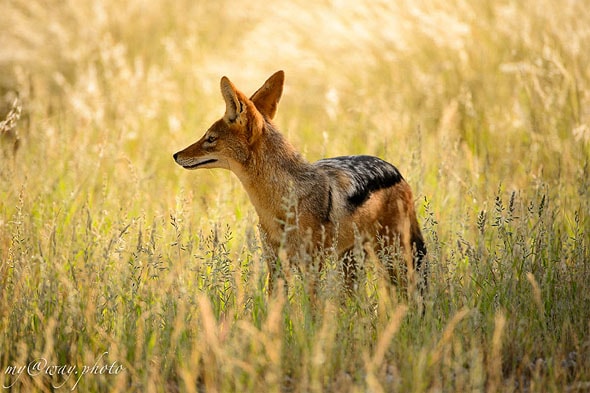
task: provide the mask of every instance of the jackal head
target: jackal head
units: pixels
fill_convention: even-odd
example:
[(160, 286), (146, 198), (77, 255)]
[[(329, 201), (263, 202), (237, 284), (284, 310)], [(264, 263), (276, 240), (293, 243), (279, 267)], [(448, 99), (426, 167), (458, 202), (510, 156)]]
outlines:
[(186, 169), (213, 168), (235, 169), (248, 161), (253, 147), (264, 134), (265, 122), (273, 119), (277, 109), (277, 105), (282, 93), (284, 78), (284, 71), (279, 71), (274, 74), (249, 98), (237, 89), (227, 77), (222, 77), (220, 84), (221, 92), (226, 104), (226, 110), (224, 116), (213, 124), (198, 141), (173, 155), (175, 161)]

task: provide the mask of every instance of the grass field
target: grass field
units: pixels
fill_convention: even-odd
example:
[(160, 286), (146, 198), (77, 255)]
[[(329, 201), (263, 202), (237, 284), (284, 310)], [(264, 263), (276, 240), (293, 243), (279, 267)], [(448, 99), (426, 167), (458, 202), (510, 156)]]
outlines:
[[(100, 1), (10, 0), (0, 2), (0, 87), (4, 102), (0, 120), (18, 117), (19, 144), (15, 154), (15, 132), (4, 131), (0, 141), (0, 390), (17, 392), (49, 391), (117, 392), (590, 392), (590, 9), (581, 1), (398, 1), (282, 1), (271, 3), (260, 1)], [(395, 164), (411, 184), (429, 253), (430, 285), (421, 303), (389, 289), (376, 256), (366, 256), (358, 293), (342, 298), (337, 260), (327, 255), (315, 303), (308, 298), (309, 276), (294, 271), (286, 275), (286, 288), (268, 298), (254, 210), (236, 177), (223, 170), (187, 172), (173, 162), (172, 154), (196, 140), (225, 110), (218, 86), (221, 75), (225, 75), (248, 94), (279, 68), (286, 71), (286, 86), (275, 123), (309, 160), (345, 154), (374, 154)]]

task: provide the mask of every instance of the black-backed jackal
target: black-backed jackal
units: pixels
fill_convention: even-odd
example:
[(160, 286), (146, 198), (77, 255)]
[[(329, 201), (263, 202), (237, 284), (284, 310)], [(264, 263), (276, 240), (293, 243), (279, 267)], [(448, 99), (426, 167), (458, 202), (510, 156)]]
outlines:
[[(198, 141), (174, 155), (175, 161), (186, 169), (213, 168), (228, 168), (239, 178), (256, 210), (270, 274), (269, 289), (273, 286), (272, 279), (276, 274), (278, 249), (283, 246), (292, 262), (296, 263), (301, 252), (312, 252), (333, 248), (343, 261), (347, 284), (351, 285), (356, 269), (353, 250), (360, 237), (374, 247), (390, 247), (399, 250), (410, 278), (420, 276), (413, 273), (420, 271), (425, 283), (425, 267), (421, 265), (426, 249), (416, 216), (411, 189), (400, 173), (393, 165), (376, 157), (362, 155), (330, 158), (309, 163), (299, 154), (277, 129), (273, 121), (283, 89), (284, 71), (277, 71), (249, 98), (237, 89), (227, 77), (221, 78), (221, 90), (226, 106), (225, 115), (214, 123)], [(295, 201), (295, 217), (287, 214), (284, 202), (288, 197)], [(397, 269), (388, 267), (393, 282), (406, 281), (406, 277), (400, 277)]]

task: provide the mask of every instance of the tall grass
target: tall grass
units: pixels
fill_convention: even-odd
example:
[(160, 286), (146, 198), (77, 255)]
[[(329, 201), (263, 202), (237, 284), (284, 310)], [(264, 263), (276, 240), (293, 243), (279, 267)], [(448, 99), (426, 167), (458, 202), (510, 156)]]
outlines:
[[(270, 6), (264, 2), (100, 2), (16, 0), (0, 3), (0, 93), (18, 95), (23, 110), (19, 126), (20, 147), (16, 153), (1, 139), (0, 172), (0, 384), (15, 392), (66, 390), (126, 392), (267, 391), (271, 392), (580, 391), (590, 390), (590, 111), (590, 12), (581, 1), (464, 2), (460, 0), (427, 2), (278, 2)], [(289, 269), (278, 292), (268, 297), (254, 211), (236, 178), (224, 171), (186, 172), (174, 164), (170, 154), (196, 140), (224, 110), (217, 82), (225, 74), (248, 94), (276, 69), (286, 70), (286, 87), (277, 118), (278, 126), (310, 160), (345, 154), (375, 154), (396, 164), (413, 187), (429, 254), (429, 287), (420, 301), (389, 288), (377, 255), (365, 255), (357, 294), (342, 298), (338, 259), (327, 254), (315, 298), (309, 298), (310, 273)]]

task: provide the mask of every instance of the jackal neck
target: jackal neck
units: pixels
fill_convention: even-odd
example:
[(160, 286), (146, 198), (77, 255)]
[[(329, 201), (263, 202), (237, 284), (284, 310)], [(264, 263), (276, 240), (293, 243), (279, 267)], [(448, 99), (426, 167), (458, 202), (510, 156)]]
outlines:
[(242, 183), (262, 222), (271, 217), (280, 218), (284, 216), (284, 200), (293, 192), (302, 191), (306, 184), (305, 179), (309, 178), (314, 169), (292, 146), (279, 131), (274, 128), (272, 124), (266, 122), (264, 131), (260, 138), (253, 146), (249, 159), (236, 174)]

